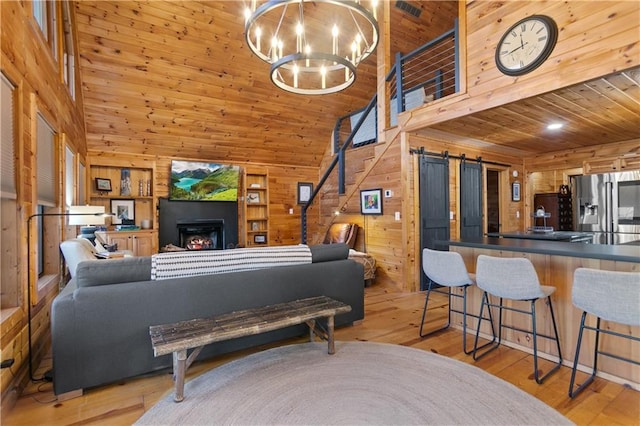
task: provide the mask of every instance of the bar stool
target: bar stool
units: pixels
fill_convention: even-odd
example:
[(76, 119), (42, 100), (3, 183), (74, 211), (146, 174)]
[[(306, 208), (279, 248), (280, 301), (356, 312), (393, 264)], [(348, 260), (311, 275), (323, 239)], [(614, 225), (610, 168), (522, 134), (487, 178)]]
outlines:
[[(600, 333), (603, 333), (636, 341), (640, 341), (640, 337), (636, 337), (601, 328), (601, 319), (624, 325), (635, 326), (640, 326), (640, 273), (608, 271), (585, 268), (579, 268), (575, 270), (572, 290), (572, 304), (582, 310), (580, 326), (569, 388), (569, 396), (573, 398), (592, 382), (596, 375), (598, 354), (639, 365), (640, 361), (627, 358), (608, 352), (599, 351), (599, 341)], [(595, 331), (595, 339), (593, 363), (593, 368), (590, 376), (574, 390), (574, 386), (583, 333), (585, 329)], [(589, 326), (584, 323), (588, 313), (596, 317), (596, 327)]]
[[(420, 326), (420, 337), (425, 337), (448, 328), (451, 323), (451, 312), (463, 314), (463, 350), (465, 354), (470, 354), (473, 350), (467, 350), (467, 291), (468, 287), (476, 283), (468, 273), (461, 255), (456, 252), (432, 250), (424, 247), (422, 260), (423, 266), (423, 270), (429, 281), (425, 299), (425, 303)], [(446, 291), (435, 288), (436, 284), (442, 286), (447, 287), (446, 292), (448, 296), (448, 318), (447, 322), (444, 326), (424, 334), (423, 331), (430, 293), (433, 291), (444, 294)], [(451, 297), (463, 298), (463, 311), (452, 309), (451, 304)], [(462, 287), (463, 295), (452, 293), (452, 287)], [(495, 331), (493, 333), (493, 341), (484, 344), (481, 348), (495, 342)], [(470, 314), (468, 315), (477, 318), (477, 315)], [(493, 320), (490, 318), (493, 331)]]
[[(498, 333), (498, 342), (482, 353), (477, 352), (482, 348), (477, 347), (478, 337), (478, 331), (474, 342), (473, 359), (477, 360), (498, 347), (501, 343), (502, 327), (522, 332), (533, 334), (534, 377), (538, 384), (542, 383), (549, 375), (560, 368), (562, 361), (561, 351), (557, 328), (550, 295), (555, 291), (555, 287), (540, 285), (537, 274), (531, 262), (525, 258), (504, 258), (479, 255), (477, 259), (476, 274), (477, 287), (484, 290), (480, 312), (480, 323), (482, 320), (482, 316), (485, 305), (489, 310), (493, 307), (499, 308)], [(538, 368), (537, 337), (555, 340), (558, 354), (558, 361), (554, 367), (540, 378)], [(547, 298), (553, 326), (554, 336), (537, 333), (535, 301), (542, 298)], [(532, 330), (527, 330), (508, 325), (502, 323), (502, 310), (531, 315)], [(515, 301), (530, 301), (530, 307), (528, 311), (503, 305), (504, 298)], [(498, 305), (490, 303), (489, 294), (498, 297), (500, 301)]]

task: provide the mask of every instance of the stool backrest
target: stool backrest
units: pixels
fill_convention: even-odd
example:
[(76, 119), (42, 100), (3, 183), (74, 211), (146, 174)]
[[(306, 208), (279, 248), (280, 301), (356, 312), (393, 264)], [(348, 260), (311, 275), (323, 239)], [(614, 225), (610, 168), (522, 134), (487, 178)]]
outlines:
[(530, 300), (546, 296), (541, 289), (537, 274), (532, 264), (528, 259), (520, 257), (514, 258), (507, 258), (479, 255), (477, 259), (476, 270), (476, 280), (478, 287), (485, 291), (496, 296), (517, 300)]
[(606, 320), (622, 324), (634, 326), (640, 326), (640, 273), (598, 270), (587, 268), (579, 268), (575, 270), (572, 291), (572, 302), (578, 308)]
[(461, 255), (456, 252), (432, 250), (424, 247), (422, 260), (423, 266), (423, 270), (427, 277), (434, 282), (443, 286), (460, 286), (470, 284), (474, 284), (468, 273)]

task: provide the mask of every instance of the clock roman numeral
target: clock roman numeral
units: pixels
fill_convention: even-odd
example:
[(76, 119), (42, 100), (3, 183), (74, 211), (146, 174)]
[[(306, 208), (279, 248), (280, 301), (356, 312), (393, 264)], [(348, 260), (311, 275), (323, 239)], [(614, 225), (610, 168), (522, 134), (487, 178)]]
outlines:
[(545, 35), (543, 36), (538, 38), (538, 41), (543, 41), (547, 39), (547, 36)]

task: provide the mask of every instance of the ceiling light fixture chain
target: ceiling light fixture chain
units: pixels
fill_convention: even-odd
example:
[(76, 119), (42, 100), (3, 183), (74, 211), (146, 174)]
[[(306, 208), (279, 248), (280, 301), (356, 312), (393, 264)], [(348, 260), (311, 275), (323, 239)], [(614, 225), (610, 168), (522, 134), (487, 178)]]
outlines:
[[(360, 1), (314, 0), (274, 0), (259, 2), (252, 0), (250, 7), (245, 10), (245, 37), (247, 44), (254, 54), (270, 65), (270, 78), (275, 85), (287, 91), (299, 94), (314, 95), (334, 93), (345, 89), (353, 84), (356, 78), (356, 67), (374, 52), (378, 44), (379, 32), (376, 17), (377, 0), (370, 1), (371, 9), (364, 7)], [(291, 4), (297, 4), (298, 8), (287, 8)], [(264, 38), (271, 39), (267, 46), (264, 42)]]

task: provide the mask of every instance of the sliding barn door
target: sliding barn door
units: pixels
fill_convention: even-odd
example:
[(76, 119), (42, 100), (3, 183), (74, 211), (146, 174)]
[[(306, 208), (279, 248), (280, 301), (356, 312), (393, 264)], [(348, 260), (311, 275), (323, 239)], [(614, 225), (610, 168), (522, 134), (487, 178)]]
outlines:
[(483, 209), (482, 200), (483, 196), (482, 187), (482, 167), (481, 163), (473, 162), (468, 162), (463, 160), (460, 165), (460, 213), (461, 217), (460, 226), (460, 238), (479, 237), (483, 236)]
[[(420, 194), (421, 246), (433, 249), (441, 248), (434, 243), (439, 240), (449, 240), (450, 236), (449, 199), (449, 166), (448, 159), (436, 158), (421, 156), (419, 161), (420, 185), (419, 190)], [(421, 277), (421, 290), (427, 289), (426, 276), (422, 272)], [(419, 266), (422, 270), (422, 260)]]

